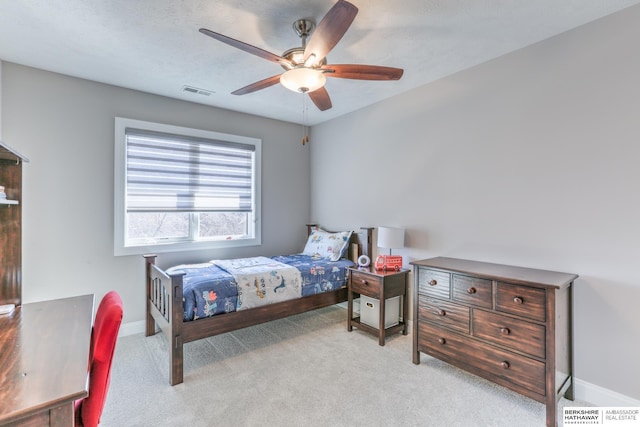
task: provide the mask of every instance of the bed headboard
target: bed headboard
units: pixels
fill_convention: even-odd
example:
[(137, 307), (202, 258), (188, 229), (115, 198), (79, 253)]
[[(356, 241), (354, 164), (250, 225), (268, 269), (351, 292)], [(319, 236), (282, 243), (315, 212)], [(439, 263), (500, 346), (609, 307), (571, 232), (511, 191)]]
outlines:
[[(360, 230), (354, 230), (349, 243), (348, 254), (349, 259), (355, 262), (360, 255), (366, 255), (370, 257), (372, 256), (372, 239), (373, 227), (361, 227)], [(311, 234), (313, 227), (317, 227), (317, 224), (307, 224), (307, 235)], [(328, 230), (326, 231), (333, 232)]]

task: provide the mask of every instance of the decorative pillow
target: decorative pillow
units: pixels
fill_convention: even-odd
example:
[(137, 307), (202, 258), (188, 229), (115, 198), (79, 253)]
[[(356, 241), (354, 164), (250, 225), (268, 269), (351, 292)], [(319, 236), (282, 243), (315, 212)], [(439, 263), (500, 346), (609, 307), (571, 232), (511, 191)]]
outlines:
[(317, 227), (314, 227), (313, 230), (309, 236), (302, 254), (312, 256), (318, 258), (326, 258), (332, 261), (337, 261), (345, 254), (347, 250), (352, 231), (348, 231), (332, 233), (328, 232)]

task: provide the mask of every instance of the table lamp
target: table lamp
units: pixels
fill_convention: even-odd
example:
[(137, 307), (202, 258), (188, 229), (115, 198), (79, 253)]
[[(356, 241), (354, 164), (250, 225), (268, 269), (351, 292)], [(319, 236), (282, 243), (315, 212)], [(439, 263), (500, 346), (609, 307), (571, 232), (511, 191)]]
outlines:
[(389, 249), (389, 255), (391, 255), (391, 250), (394, 248), (400, 248), (404, 247), (404, 229), (398, 228), (388, 227), (382, 226), (378, 228), (377, 246), (383, 248)]

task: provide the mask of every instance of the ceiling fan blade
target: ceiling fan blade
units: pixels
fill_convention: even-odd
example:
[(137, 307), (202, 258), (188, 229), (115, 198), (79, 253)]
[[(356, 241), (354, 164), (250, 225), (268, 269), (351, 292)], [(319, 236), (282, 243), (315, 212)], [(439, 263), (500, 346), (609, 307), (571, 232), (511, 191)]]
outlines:
[(227, 36), (209, 30), (204, 28), (200, 28), (199, 32), (234, 47), (267, 60), (293, 68), (293, 64), (288, 60), (280, 56), (246, 43), (237, 40)]
[(403, 74), (403, 69), (390, 67), (369, 65), (349, 64), (333, 64), (321, 67), (322, 70), (326, 70), (325, 76), (349, 79), (364, 80), (397, 80), (401, 78)]
[(315, 31), (313, 32), (304, 52), (305, 64), (313, 54), (314, 56), (313, 63), (319, 63), (342, 38), (350, 26), (358, 12), (358, 8), (352, 4), (343, 0), (339, 0), (327, 13), (318, 25)]
[(233, 95), (242, 95), (254, 92), (271, 86), (279, 83), (281, 75), (280, 74), (273, 76), (251, 84), (232, 92)]
[(327, 91), (325, 87), (322, 87), (312, 92), (308, 92), (309, 96), (318, 109), (324, 111), (330, 109), (332, 106), (331, 100)]

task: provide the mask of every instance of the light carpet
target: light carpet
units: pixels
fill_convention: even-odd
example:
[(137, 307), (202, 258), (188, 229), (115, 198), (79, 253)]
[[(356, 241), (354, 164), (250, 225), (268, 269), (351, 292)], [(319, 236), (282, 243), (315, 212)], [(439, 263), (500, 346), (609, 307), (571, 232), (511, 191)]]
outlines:
[[(346, 331), (346, 309), (334, 306), (186, 344), (184, 350), (184, 383), (171, 387), (168, 381), (168, 352), (165, 338), (160, 334), (148, 338), (140, 334), (119, 338), (113, 363), (111, 384), (101, 423), (101, 427), (144, 426), (485, 426), (545, 426), (545, 406), (424, 354), (419, 365), (412, 364), (412, 336), (397, 334), (388, 337), (385, 347), (378, 346), (378, 338), (355, 329), (352, 333)], [(587, 402), (562, 400), (558, 415), (561, 420), (562, 406), (590, 406)]]

